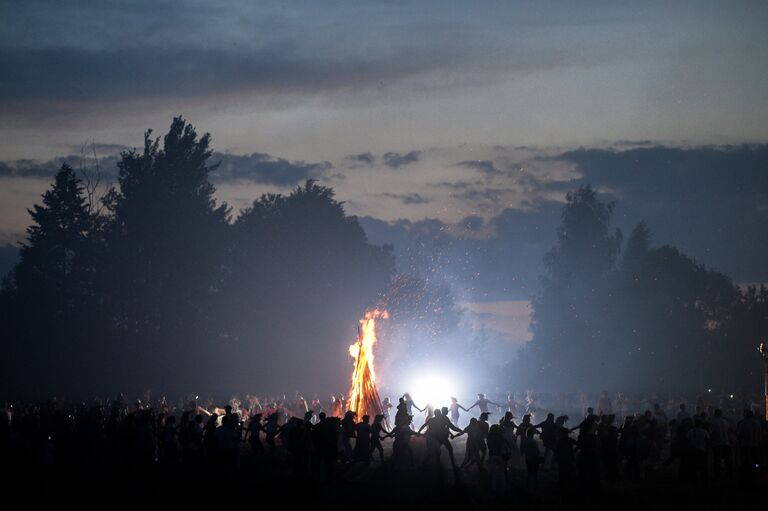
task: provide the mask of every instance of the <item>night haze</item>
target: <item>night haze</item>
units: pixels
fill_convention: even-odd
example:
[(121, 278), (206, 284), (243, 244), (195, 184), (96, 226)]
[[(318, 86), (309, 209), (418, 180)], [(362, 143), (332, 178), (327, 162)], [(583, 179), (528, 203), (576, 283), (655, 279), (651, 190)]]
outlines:
[[(51, 495), (65, 488), (134, 483), (150, 497), (171, 480), (182, 490), (204, 482), (218, 491), (244, 490), (256, 478), (259, 493), (305, 485), (295, 503), (324, 504), (312, 489), (364, 497), (397, 484), (420, 505), (545, 508), (631, 499), (641, 508), (655, 491), (672, 505), (751, 506), (768, 484), (768, 217), (768, 6), (763, 2), (484, 2), (62, 1), (0, 2), (0, 461), (9, 481), (30, 482), (42, 473)], [(376, 506), (399, 509), (404, 502), (385, 495)]]

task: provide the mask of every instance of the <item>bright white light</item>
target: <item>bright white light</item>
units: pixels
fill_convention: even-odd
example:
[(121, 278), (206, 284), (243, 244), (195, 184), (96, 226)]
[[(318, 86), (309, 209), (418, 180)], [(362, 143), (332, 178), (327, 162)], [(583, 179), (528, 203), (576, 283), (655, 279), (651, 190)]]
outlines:
[(456, 388), (449, 377), (433, 373), (426, 373), (418, 376), (413, 379), (410, 387), (410, 395), (418, 406), (422, 407), (429, 404), (436, 408), (450, 405), (450, 397), (456, 397)]
[(708, 389), (708, 392), (710, 393), (713, 391), (710, 389)]

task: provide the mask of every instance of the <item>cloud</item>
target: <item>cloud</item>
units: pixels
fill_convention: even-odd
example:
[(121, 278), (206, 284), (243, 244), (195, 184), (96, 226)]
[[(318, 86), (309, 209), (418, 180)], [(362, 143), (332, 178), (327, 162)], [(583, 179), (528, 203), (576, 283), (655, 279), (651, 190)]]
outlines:
[(489, 160), (472, 160), (470, 161), (464, 161), (457, 163), (457, 166), (473, 169), (481, 172), (482, 173), (490, 175), (499, 173), (499, 170), (495, 167), (493, 162)]
[(421, 151), (411, 151), (404, 154), (393, 152), (388, 152), (383, 155), (384, 164), (391, 168), (398, 168), (402, 166), (406, 166), (419, 160), (421, 156)]
[(212, 173), (211, 178), (213, 182), (234, 181), (250, 181), (255, 183), (268, 184), (279, 186), (293, 186), (306, 180), (321, 177), (325, 172), (330, 170), (333, 166), (328, 162), (309, 163), (302, 161), (290, 161), (286, 159), (276, 157), (263, 153), (255, 153), (248, 155), (238, 155), (214, 153), (212, 161), (221, 161), (219, 167)]
[[(9, 161), (0, 161), (0, 178), (24, 178), (50, 180), (59, 171), (63, 164), (67, 164), (74, 169), (79, 169), (83, 163), (81, 155), (68, 155), (49, 160), (21, 159)], [(116, 178), (117, 174), (117, 167), (116, 165), (118, 158), (114, 156), (108, 156), (106, 157), (99, 157), (99, 166), (104, 178), (110, 180)], [(93, 164), (92, 159), (87, 159), (85, 163), (90, 169)]]
[(249, 50), (167, 46), (87, 49), (71, 47), (0, 48), (0, 65), (5, 77), (0, 83), (0, 100), (7, 105), (39, 101), (64, 102), (205, 96), (216, 93), (251, 92), (274, 93), (313, 93), (347, 89), (361, 89), (374, 86), (382, 80), (394, 80), (422, 73), (434, 66), (427, 55), (396, 56), (314, 57), (298, 53), (292, 45), (278, 44)]
[[(255, 183), (279, 186), (292, 186), (309, 179), (324, 177), (333, 168), (329, 162), (315, 162), (293, 161), (263, 153), (254, 153), (247, 155), (237, 155), (214, 152), (209, 163), (221, 163), (210, 175), (211, 182), (218, 183), (236, 181), (249, 181)], [(65, 162), (75, 169), (79, 169), (82, 161), (81, 155), (69, 155), (45, 161), (23, 159), (4, 162), (0, 160), (0, 178), (14, 178), (51, 179)], [(115, 180), (118, 174), (117, 163), (120, 157), (115, 154), (98, 158), (100, 169), (107, 180)], [(86, 154), (87, 159), (86, 164), (92, 166), (94, 161)], [(109, 145), (114, 148), (123, 150), (124, 146), (117, 145)]]
[(701, 262), (724, 272), (737, 280), (768, 281), (768, 268), (764, 262), (768, 257), (768, 180), (768, 143), (730, 146), (668, 147), (662, 146), (640, 147), (625, 150), (582, 148), (560, 154), (555, 158), (575, 165), (580, 177), (559, 185), (572, 189), (582, 184), (590, 183), (617, 201), (614, 221), (627, 232), (639, 221), (645, 220), (658, 243), (674, 245)]
[(459, 222), (459, 226), (469, 231), (480, 231), (483, 227), (485, 223), (483, 217), (476, 215), (470, 215), (465, 217)]
[(352, 163), (354, 167), (360, 166), (359, 164), (367, 166), (372, 166), (375, 164), (376, 160), (375, 156), (370, 152), (362, 153), (348, 156), (344, 159)]
[(426, 204), (430, 202), (430, 199), (424, 197), (418, 193), (383, 193), (378, 195), (381, 196), (396, 199), (406, 205)]
[(96, 152), (97, 157), (101, 157), (107, 155), (116, 155), (124, 151), (127, 151), (133, 148), (122, 144), (98, 143), (86, 143), (76, 146), (72, 146), (71, 151), (78, 153), (85, 152), (87, 158), (93, 158), (93, 152)]

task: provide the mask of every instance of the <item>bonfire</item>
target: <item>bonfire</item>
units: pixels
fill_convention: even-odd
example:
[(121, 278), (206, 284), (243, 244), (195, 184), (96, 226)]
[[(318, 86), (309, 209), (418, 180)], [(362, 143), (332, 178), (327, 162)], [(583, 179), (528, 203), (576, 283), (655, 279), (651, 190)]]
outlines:
[(388, 319), (388, 312), (376, 309), (367, 311), (360, 321), (357, 341), (349, 347), (349, 352), (354, 361), (354, 368), (348, 402), (348, 410), (355, 411), (359, 420), (364, 415), (368, 415), (372, 418), (384, 412), (377, 389), (374, 362), (374, 347), (377, 342), (376, 319)]

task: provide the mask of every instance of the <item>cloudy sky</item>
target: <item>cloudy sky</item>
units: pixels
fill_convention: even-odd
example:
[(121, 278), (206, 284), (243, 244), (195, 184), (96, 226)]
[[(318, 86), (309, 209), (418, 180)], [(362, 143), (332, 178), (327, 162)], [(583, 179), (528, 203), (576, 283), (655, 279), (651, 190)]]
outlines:
[(768, 4), (760, 1), (685, 2), (589, 1), (474, 2), (324, 1), (136, 1), (4, 0), (0, 8), (0, 243), (19, 241), (29, 220), (25, 210), (39, 198), (62, 159), (75, 160), (82, 144), (94, 144), (108, 172), (121, 149), (140, 145), (146, 128), (162, 133), (174, 115), (182, 114), (202, 131), (211, 132), (222, 165), (214, 178), (221, 198), (239, 210), (265, 191), (285, 191), (311, 176), (335, 188), (350, 212), (360, 216), (373, 242), (395, 242), (405, 270), (416, 248), (432, 247), (436, 266), (464, 301), (516, 340), (524, 339), (525, 302), (535, 291), (541, 256), (551, 245), (565, 192), (589, 182), (617, 203), (616, 224), (626, 231), (646, 219), (657, 243), (671, 243), (742, 282), (768, 281), (768, 147)]

